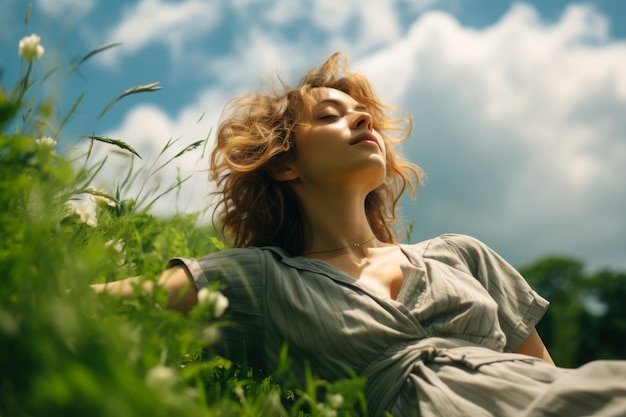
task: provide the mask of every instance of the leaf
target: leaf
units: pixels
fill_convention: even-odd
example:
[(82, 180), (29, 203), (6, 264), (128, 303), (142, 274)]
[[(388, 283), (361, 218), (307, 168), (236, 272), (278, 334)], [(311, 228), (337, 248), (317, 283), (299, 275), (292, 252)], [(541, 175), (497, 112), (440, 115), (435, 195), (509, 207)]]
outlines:
[(176, 183), (172, 185), (164, 191), (152, 199), (149, 204), (147, 204), (143, 210), (146, 213), (148, 213), (152, 206), (161, 198), (172, 191), (178, 188), (192, 176), (190, 175), (182, 179), (178, 179)]
[(25, 26), (29, 26), (28, 25), (30, 18), (31, 13), (32, 5), (30, 2), (27, 7), (27, 11), (25, 17)]
[(189, 145), (175, 155), (170, 161), (177, 158), (186, 153), (196, 149), (197, 148), (205, 142), (204, 138), (203, 140), (199, 140)]
[(142, 158), (131, 146), (120, 140), (99, 136), (79, 136), (82, 138), (89, 139), (110, 144), (114, 145), (120, 148), (128, 151), (135, 155), (141, 159)]
[(80, 59), (79, 59), (77, 63), (70, 68), (65, 75), (65, 79), (70, 75), (76, 71), (79, 67), (81, 65), (86, 61), (95, 55), (105, 51), (112, 48), (122, 45), (122, 43), (119, 42), (110, 44), (104, 46), (93, 50), (86, 54)]
[(91, 187), (87, 187), (79, 191), (79, 193), (89, 194), (94, 196), (101, 197), (108, 199), (112, 201), (117, 205), (121, 204), (121, 201), (118, 199), (103, 191), (96, 190)]
[(98, 116), (100, 118), (115, 104), (120, 100), (125, 97), (129, 95), (145, 92), (151, 92), (159, 90), (163, 88), (159, 86), (159, 82), (154, 82), (149, 84), (136, 86), (129, 89), (125, 91), (119, 95), (105, 106)]
[(69, 119), (76, 110), (77, 109), (85, 94), (83, 91), (78, 97), (69, 111), (62, 121), (57, 131), (57, 136), (63, 128), (68, 121)]

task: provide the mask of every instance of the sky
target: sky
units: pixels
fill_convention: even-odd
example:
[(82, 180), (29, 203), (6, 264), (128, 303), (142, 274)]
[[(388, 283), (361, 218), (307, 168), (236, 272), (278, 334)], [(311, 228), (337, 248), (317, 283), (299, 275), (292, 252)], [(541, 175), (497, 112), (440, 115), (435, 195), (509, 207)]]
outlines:
[[(526, 265), (548, 255), (576, 257), (589, 268), (626, 269), (626, 17), (626, 2), (615, 0), (580, 2), (549, 0), (514, 2), (502, 0), (149, 0), (33, 0), (30, 23), (24, 28), (25, 0), (0, 0), (0, 64), (3, 69), (2, 86), (12, 86), (24, 69), (17, 56), (18, 39), (33, 32), (41, 36), (46, 52), (34, 71), (41, 79), (51, 68), (66, 68), (89, 51), (118, 41), (123, 44), (93, 57), (67, 79), (56, 75), (37, 87), (39, 94), (56, 98), (62, 118), (80, 94), (85, 93), (77, 111), (57, 140), (63, 152), (85, 152), (85, 141), (78, 136), (94, 134), (125, 140), (144, 158), (133, 162), (145, 195), (160, 185), (162, 191), (179, 178), (190, 177), (179, 191), (157, 201), (153, 212), (162, 215), (206, 209), (211, 185), (206, 177), (207, 148), (186, 153), (152, 175), (157, 157), (169, 141), (175, 141), (160, 157), (162, 162), (196, 140), (207, 139), (209, 149), (222, 106), (236, 94), (268, 85), (277, 75), (289, 83), (336, 51), (347, 53), (353, 70), (368, 76), (381, 99), (413, 117), (413, 136), (402, 146), (406, 156), (425, 170), (427, 183), (418, 190), (417, 200), (402, 199), (401, 218), (413, 226), (410, 243), (445, 233), (467, 233), (481, 239), (516, 267)], [(97, 181), (106, 190), (113, 192), (131, 163), (129, 157), (99, 144), (90, 160), (109, 157)], [(103, 107), (125, 89), (158, 81), (163, 90), (125, 97), (100, 118)], [(135, 197), (140, 191), (135, 185), (126, 194)]]

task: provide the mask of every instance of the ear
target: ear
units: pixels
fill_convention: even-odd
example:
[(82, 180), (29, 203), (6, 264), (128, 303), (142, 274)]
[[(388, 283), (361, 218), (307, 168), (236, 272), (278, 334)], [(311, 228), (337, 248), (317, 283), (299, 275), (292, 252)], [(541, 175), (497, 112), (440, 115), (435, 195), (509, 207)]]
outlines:
[(298, 178), (298, 174), (294, 166), (289, 165), (285, 165), (281, 164), (270, 169), (270, 176), (274, 179), (280, 182), (290, 181), (294, 180)]

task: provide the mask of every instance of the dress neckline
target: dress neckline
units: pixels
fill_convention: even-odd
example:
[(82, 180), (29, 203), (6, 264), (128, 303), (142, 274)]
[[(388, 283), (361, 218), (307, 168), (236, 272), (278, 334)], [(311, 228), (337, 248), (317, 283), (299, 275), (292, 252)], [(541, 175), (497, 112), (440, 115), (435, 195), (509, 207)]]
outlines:
[(399, 248), (404, 258), (399, 265), (402, 272), (402, 282), (396, 298), (387, 297), (378, 294), (363, 285), (355, 278), (336, 266), (326, 261), (316, 258), (310, 258), (300, 255), (292, 257), (288, 256), (282, 259), (292, 266), (298, 267), (315, 264), (316, 268), (303, 268), (313, 272), (322, 273), (334, 280), (338, 280), (342, 282), (356, 287), (374, 298), (402, 304), (402, 296), (406, 291), (411, 275), (408, 271), (410, 267), (415, 265), (415, 259), (411, 253), (410, 249), (404, 244), (396, 244)]

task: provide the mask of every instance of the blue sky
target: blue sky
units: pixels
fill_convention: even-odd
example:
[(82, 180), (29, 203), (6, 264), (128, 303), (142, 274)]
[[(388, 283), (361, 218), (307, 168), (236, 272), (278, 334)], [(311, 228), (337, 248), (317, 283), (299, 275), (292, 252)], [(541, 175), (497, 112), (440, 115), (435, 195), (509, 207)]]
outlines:
[[(180, 139), (174, 150), (209, 135), (226, 100), (240, 91), (266, 85), (275, 73), (290, 81), (337, 50), (347, 52), (353, 68), (369, 76), (382, 99), (399, 107), (414, 118), (414, 134), (403, 148), (408, 157), (423, 167), (429, 177), (416, 202), (402, 201), (402, 219), (415, 222), (412, 242), (448, 232), (472, 234), (490, 245), (517, 267), (550, 253), (577, 257), (591, 267), (626, 268), (626, 24), (626, 2), (614, 0), (576, 2), (552, 0), (520, 2), (493, 0), (191, 0), (167, 1), (35, 0), (29, 27), (24, 29), (23, 20), (27, 2), (20, 0), (0, 0), (0, 63), (4, 69), (3, 86), (12, 85), (22, 68), (17, 57), (17, 44), (22, 35), (38, 33), (47, 52), (35, 68), (40, 76), (51, 68), (62, 67), (95, 48), (117, 41), (124, 44), (92, 59), (64, 83), (54, 78), (40, 89), (41, 94), (53, 95), (66, 110), (82, 92), (86, 93), (79, 110), (58, 140), (67, 152), (83, 150), (76, 136), (93, 133), (125, 140), (139, 151), (148, 167), (169, 138)], [(205, 179), (206, 158), (197, 152), (189, 154), (148, 181), (148, 187), (170, 184), (177, 175), (192, 175), (179, 196), (166, 197), (154, 209), (159, 214), (202, 209), (212, 186)], [(105, 104), (127, 88), (159, 80), (162, 91), (127, 97), (100, 119), (96, 117)], [(126, 156), (112, 155), (99, 181), (110, 191), (129, 164)], [(110, 149), (98, 146), (95, 157), (103, 157)]]

